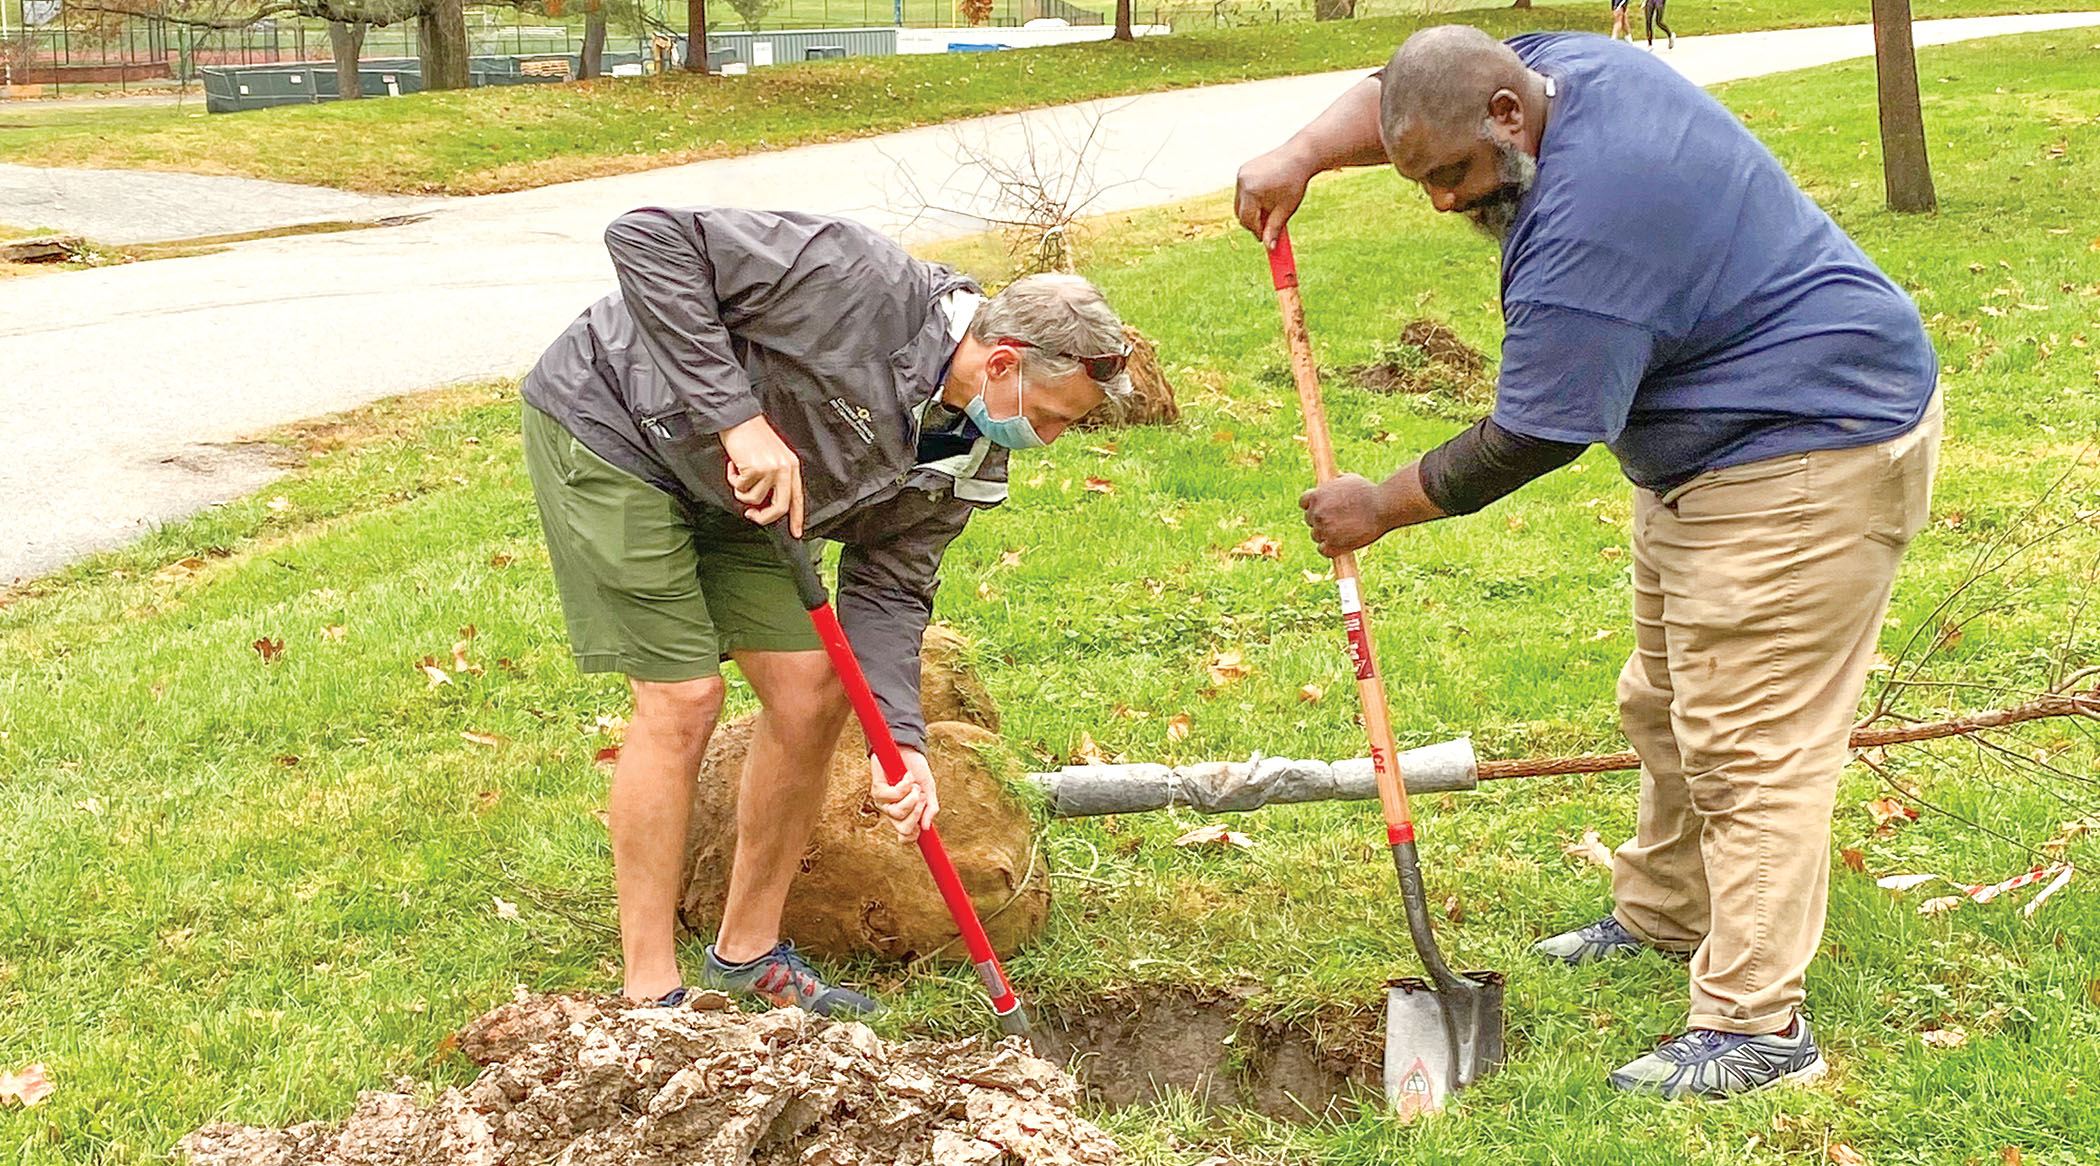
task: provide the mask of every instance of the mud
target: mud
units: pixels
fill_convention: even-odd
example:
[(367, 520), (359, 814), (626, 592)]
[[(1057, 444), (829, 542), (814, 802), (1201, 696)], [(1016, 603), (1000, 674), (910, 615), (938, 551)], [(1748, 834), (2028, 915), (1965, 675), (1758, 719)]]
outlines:
[(1081, 417), (1073, 426), (1079, 429), (1093, 429), (1118, 426), (1171, 425), (1179, 421), (1180, 413), (1173, 389), (1166, 377), (1153, 342), (1133, 327), (1125, 326), (1125, 337), (1130, 347), (1127, 368), (1134, 399), (1120, 412), (1105, 405)]
[(1386, 347), (1375, 362), (1343, 370), (1355, 384), (1379, 393), (1429, 396), (1468, 406), (1487, 406), (1494, 399), (1494, 374), (1487, 358), (1442, 323), (1424, 318), (1403, 325), (1397, 342)]
[(175, 1158), (195, 1166), (738, 1166), (1110, 1166), (1120, 1158), (1113, 1140), (1073, 1112), (1079, 1094), (1071, 1078), (1011, 1042), (886, 1043), (861, 1024), (828, 1022), (792, 1008), (744, 1017), (712, 994), (687, 1009), (627, 1009), (613, 997), (518, 996), (457, 1035), (458, 1049), (487, 1066), (470, 1086), (436, 1092), (404, 1080), (391, 1090), (365, 1092), (344, 1124), (307, 1123), (283, 1129), (209, 1125), (178, 1142)]
[(1375, 1016), (1330, 1017), (1306, 1024), (1242, 1020), (1240, 1000), (1172, 992), (1144, 994), (1120, 994), (1080, 1008), (1037, 1008), (1034, 1032), (1036, 1052), (1074, 1073), (1090, 1103), (1115, 1109), (1148, 1103), (1179, 1091), (1209, 1105), (1251, 1109), (1271, 1117), (1302, 1122), (1352, 1114), (1359, 1102), (1377, 1101), (1382, 1071)]

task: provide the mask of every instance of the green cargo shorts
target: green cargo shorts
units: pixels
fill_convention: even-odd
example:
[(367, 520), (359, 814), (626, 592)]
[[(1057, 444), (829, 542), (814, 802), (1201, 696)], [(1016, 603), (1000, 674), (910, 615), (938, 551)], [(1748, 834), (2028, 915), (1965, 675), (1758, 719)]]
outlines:
[(544, 529), (574, 658), (583, 673), (617, 672), (642, 681), (676, 682), (718, 675), (721, 660), (738, 651), (813, 651), (821, 648), (790, 575), (764, 531), (736, 514), (690, 507), (596, 455), (546, 413), (527, 405), (522, 412), (524, 457)]

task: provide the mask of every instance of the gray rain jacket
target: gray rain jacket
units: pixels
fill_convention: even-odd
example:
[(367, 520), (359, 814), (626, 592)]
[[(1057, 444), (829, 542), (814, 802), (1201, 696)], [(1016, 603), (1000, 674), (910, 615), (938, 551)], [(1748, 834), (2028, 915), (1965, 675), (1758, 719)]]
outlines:
[(923, 748), (919, 653), (944, 551), (975, 509), (1000, 503), (1007, 494), (1007, 451), (979, 437), (968, 454), (922, 465), (918, 459), (920, 414), (938, 392), (955, 345), (940, 298), (976, 285), (946, 267), (915, 260), (888, 238), (855, 223), (810, 215), (721, 208), (642, 208), (617, 218), (604, 235), (621, 289), (590, 307), (553, 344), (523, 382), (524, 400), (554, 417), (593, 452), (689, 505), (741, 512), (726, 483), (726, 458), (715, 434), (761, 413), (802, 460), (806, 534), (840, 542), (836, 610), (899, 744)]

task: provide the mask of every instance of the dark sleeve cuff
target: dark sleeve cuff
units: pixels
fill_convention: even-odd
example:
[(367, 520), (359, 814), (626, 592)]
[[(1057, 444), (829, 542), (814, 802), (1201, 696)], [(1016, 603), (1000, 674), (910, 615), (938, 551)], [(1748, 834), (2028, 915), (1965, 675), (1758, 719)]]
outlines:
[(1586, 448), (1585, 444), (1553, 441), (1517, 434), (1488, 418), (1483, 420), (1420, 458), (1420, 475), (1423, 492), (1438, 508), (1451, 515), (1474, 513), (1539, 476), (1574, 461)]

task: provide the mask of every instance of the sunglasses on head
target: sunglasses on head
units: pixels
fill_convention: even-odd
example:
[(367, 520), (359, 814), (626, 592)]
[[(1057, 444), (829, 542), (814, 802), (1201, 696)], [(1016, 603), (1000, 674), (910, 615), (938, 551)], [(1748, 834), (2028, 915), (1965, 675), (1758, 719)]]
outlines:
[[(1069, 353), (1055, 352), (1051, 354), (1078, 362), (1092, 381), (1099, 383), (1107, 383), (1123, 372), (1127, 365), (1127, 353), (1116, 353), (1096, 355), (1081, 355)], [(1033, 343), (1013, 337), (1002, 337), (995, 343), (1048, 351)]]

